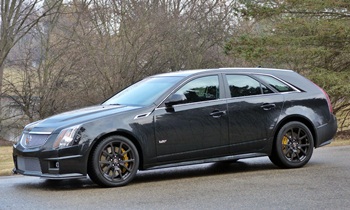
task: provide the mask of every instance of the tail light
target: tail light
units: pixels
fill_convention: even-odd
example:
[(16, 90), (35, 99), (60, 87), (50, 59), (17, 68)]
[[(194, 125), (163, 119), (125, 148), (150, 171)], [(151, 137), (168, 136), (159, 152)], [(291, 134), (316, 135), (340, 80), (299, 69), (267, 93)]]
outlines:
[(330, 113), (333, 113), (333, 109), (330, 98), (329, 97), (329, 96), (324, 89), (323, 89), (317, 85), (315, 84), (324, 94), (326, 97)]
[(325, 90), (324, 91), (321, 87), (322, 92), (325, 94), (327, 100), (330, 113), (333, 113), (333, 108), (329, 97)]

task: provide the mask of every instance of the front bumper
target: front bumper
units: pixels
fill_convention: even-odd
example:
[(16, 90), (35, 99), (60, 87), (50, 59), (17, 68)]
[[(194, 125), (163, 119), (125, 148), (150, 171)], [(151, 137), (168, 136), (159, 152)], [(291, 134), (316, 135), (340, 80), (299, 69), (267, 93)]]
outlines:
[(34, 176), (51, 179), (64, 179), (79, 178), (86, 177), (87, 171), (86, 163), (87, 163), (84, 151), (86, 151), (86, 146), (80, 145), (69, 147), (61, 149), (50, 150), (46, 150), (42, 148), (28, 149), (24, 148), (20, 145), (15, 145), (13, 148), (13, 157), (15, 168), (14, 172), (17, 173), (30, 176)]

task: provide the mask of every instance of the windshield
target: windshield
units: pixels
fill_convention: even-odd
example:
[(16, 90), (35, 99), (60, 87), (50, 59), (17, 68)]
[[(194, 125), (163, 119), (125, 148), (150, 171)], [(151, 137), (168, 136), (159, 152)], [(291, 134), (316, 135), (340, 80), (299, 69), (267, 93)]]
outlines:
[(117, 104), (124, 105), (145, 106), (149, 105), (153, 103), (164, 93), (171, 87), (184, 77), (150, 77), (134, 84), (125, 89), (109, 99), (103, 103), (104, 105)]

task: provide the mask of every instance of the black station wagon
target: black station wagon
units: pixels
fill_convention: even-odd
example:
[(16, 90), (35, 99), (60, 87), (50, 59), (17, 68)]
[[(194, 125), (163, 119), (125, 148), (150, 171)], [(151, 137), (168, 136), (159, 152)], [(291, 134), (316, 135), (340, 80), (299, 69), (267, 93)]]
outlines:
[(146, 78), (128, 87), (99, 105), (59, 114), (26, 126), (20, 139), (13, 149), (15, 173), (52, 179), (82, 178), (88, 176), (97, 184), (108, 187), (125, 185), (134, 178), (138, 170), (143, 170), (182, 165), (218, 161), (228, 161), (261, 156), (268, 156), (275, 165), (284, 168), (295, 168), (304, 166), (310, 159), (314, 149), (330, 143), (336, 132), (337, 124), (328, 96), (322, 89), (296, 72), (289, 70), (254, 68), (229, 68), (223, 69), (190, 70), (160, 74)]

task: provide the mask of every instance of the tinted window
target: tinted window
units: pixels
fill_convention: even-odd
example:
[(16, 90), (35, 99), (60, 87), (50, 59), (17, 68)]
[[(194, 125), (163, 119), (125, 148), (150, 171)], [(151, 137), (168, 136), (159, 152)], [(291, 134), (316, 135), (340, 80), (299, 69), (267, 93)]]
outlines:
[(124, 90), (120, 92), (102, 104), (112, 104), (131, 105), (135, 105), (140, 106), (149, 105), (153, 103), (164, 93), (171, 87), (182, 79), (184, 77), (151, 77), (143, 80), (130, 86)]
[(219, 83), (218, 76), (205, 76), (207, 77), (203, 77), (195, 79), (191, 81), (186, 84), (175, 93), (175, 94), (179, 94), (184, 96), (184, 103), (196, 102), (201, 101), (217, 99), (219, 98)]
[(255, 75), (259, 78), (274, 88), (278, 91), (281, 92), (285, 92), (294, 91), (294, 89), (286, 84), (278, 80), (277, 79), (270, 76), (262, 75)]
[(274, 92), (272, 91), (262, 84), (254, 79), (248, 76), (242, 75), (226, 75), (231, 95), (231, 97), (238, 97), (243, 96), (256, 95), (264, 93), (270, 93)]
[(273, 91), (264, 85), (260, 83), (262, 90), (263, 94), (273, 93)]

